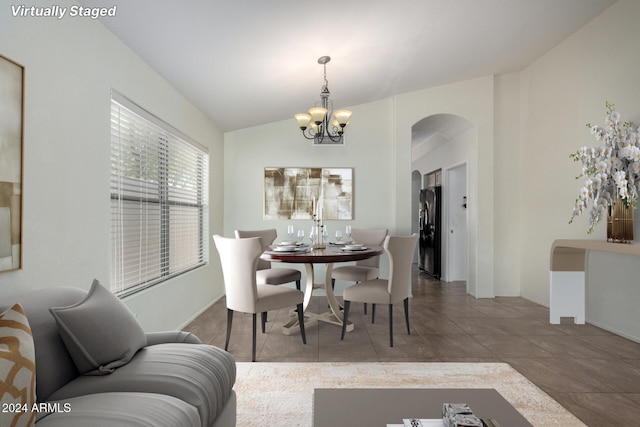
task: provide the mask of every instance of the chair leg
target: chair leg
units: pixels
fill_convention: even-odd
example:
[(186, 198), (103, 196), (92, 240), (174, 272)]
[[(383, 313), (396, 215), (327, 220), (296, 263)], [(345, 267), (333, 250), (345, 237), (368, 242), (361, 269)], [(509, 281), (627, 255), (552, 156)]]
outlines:
[(366, 316), (367, 312), (367, 303), (364, 303), (364, 313)]
[(393, 347), (393, 305), (391, 304), (389, 304), (389, 325), (390, 343), (390, 347)]
[(341, 341), (345, 339), (344, 338), (346, 332), (348, 317), (350, 305), (350, 301), (346, 300), (344, 300), (343, 320), (341, 336)]
[(261, 315), (261, 323), (262, 331), (263, 335), (265, 333), (267, 318), (267, 312), (262, 312)]
[(257, 314), (253, 312), (252, 316), (253, 320), (252, 337), (252, 362), (256, 362), (256, 336), (257, 318)]
[[(372, 324), (374, 324), (375, 318), (376, 305), (374, 304), (372, 304), (372, 315), (371, 313)], [(365, 304), (365, 314), (366, 312), (366, 302)]]
[(229, 309), (227, 309), (227, 328), (225, 346), (224, 348), (227, 352), (230, 339), (230, 337), (232, 326), (233, 314), (234, 314), (233, 310)]
[(301, 290), (301, 284), (300, 280), (296, 280), (296, 288), (297, 290)]
[(302, 338), (303, 344), (306, 344), (306, 336), (304, 322), (303, 304), (298, 304), (297, 307), (297, 312), (300, 330)]
[(331, 285), (333, 290), (335, 290), (335, 279), (332, 278), (331, 281)]
[(408, 299), (407, 297), (404, 301), (404, 307), (405, 319), (407, 328), (407, 332), (409, 336), (410, 334), (409, 315), (408, 303)]

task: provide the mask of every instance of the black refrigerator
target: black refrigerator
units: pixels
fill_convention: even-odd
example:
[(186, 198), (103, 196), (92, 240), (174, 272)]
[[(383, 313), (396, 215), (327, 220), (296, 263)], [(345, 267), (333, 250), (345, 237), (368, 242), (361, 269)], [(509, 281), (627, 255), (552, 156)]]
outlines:
[(419, 268), (424, 272), (437, 279), (440, 279), (441, 271), (441, 187), (437, 186), (420, 190), (419, 227), (420, 234), (419, 239)]

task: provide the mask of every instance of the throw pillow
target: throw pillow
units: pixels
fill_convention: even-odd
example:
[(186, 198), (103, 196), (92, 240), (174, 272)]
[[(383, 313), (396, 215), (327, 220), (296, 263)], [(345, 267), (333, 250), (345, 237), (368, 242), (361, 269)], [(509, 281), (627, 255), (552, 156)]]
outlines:
[(34, 426), (36, 411), (31, 411), (33, 405), (36, 401), (36, 388), (35, 349), (31, 330), (25, 312), (20, 304), (16, 304), (0, 315), (0, 399), (2, 406), (0, 413), (0, 426)]
[(135, 317), (125, 304), (110, 291), (102, 286), (98, 281), (94, 280), (90, 290), (83, 300), (69, 307), (49, 308), (57, 323), (60, 334), (80, 374), (95, 375), (103, 375), (111, 373), (118, 367), (127, 364), (138, 350), (146, 345), (146, 335)]

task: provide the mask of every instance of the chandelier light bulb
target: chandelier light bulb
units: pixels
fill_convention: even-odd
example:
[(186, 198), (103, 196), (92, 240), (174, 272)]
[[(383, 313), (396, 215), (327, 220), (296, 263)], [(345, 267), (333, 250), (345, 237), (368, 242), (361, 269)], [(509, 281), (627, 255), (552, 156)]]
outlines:
[(339, 110), (333, 113), (336, 120), (340, 125), (340, 127), (345, 128), (348, 123), (352, 114), (352, 112), (348, 110)]
[(320, 107), (313, 107), (308, 110), (313, 122), (317, 125), (319, 125), (323, 122), (328, 111), (326, 108)]
[(295, 114), (294, 118), (295, 117), (298, 123), (299, 128), (303, 130), (304, 131), (307, 127), (311, 121), (311, 115), (304, 113), (298, 113), (300, 114)]

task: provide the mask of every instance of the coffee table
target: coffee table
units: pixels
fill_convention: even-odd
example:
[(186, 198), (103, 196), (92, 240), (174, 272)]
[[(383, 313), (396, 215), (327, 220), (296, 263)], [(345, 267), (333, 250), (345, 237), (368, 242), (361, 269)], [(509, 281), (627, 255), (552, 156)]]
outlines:
[(502, 427), (529, 427), (533, 426), (494, 389), (324, 389), (314, 389), (314, 406), (313, 413), (314, 427), (370, 427), (375, 426), (384, 427), (388, 424), (402, 424), (402, 420), (406, 418), (434, 419), (441, 418), (443, 403), (467, 403), (477, 417), (494, 419)]

